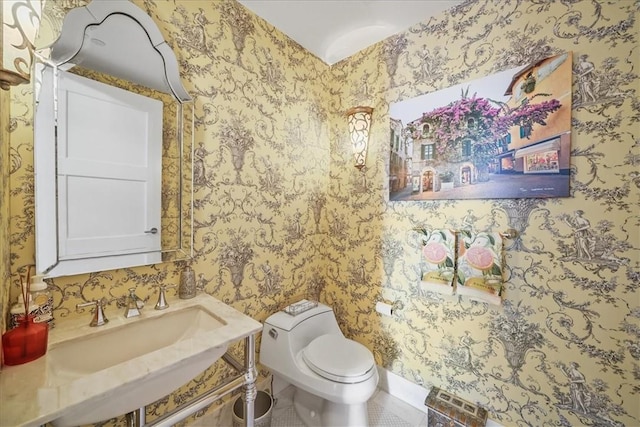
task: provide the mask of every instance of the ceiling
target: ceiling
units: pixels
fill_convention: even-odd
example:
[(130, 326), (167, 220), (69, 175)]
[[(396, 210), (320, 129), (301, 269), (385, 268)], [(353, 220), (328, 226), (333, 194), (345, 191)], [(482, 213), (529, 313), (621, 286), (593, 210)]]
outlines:
[(427, 20), (445, 10), (462, 3), (462, 0), (288, 0), (237, 0), (243, 5), (281, 31), (328, 64), (333, 64), (396, 33), (401, 32), (413, 25)]

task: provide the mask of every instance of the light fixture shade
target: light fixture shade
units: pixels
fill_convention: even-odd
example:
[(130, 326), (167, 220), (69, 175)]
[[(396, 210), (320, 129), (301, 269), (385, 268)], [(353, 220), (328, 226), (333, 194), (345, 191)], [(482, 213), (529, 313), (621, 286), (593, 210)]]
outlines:
[(347, 120), (348, 118), (349, 131), (356, 168), (361, 169), (365, 166), (366, 160), (373, 108), (369, 107), (359, 106), (351, 109), (346, 112)]
[(1, 52), (2, 62), (0, 68), (0, 88), (7, 90), (11, 86), (29, 82), (31, 69), (33, 48), (40, 22), (42, 11), (42, 0), (2, 0), (2, 6), (0, 10), (2, 21), (2, 35)]

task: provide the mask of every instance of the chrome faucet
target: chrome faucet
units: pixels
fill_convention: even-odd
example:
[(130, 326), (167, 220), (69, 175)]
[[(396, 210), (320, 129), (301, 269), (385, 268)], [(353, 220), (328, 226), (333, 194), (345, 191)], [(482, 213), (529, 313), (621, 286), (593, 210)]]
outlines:
[(92, 320), (90, 323), (91, 327), (101, 326), (109, 322), (104, 313), (104, 306), (106, 303), (106, 299), (102, 297), (102, 299), (76, 305), (76, 308), (81, 308), (89, 306), (94, 305), (96, 306)]
[(125, 318), (129, 318), (141, 315), (140, 314), (140, 309), (144, 308), (144, 301), (135, 294), (135, 288), (129, 288), (129, 294), (127, 298), (127, 304), (125, 312)]
[(158, 285), (159, 290), (159, 294), (157, 304), (156, 302), (155, 309), (158, 310), (163, 310), (169, 307), (169, 305), (166, 301), (166, 297), (165, 293), (166, 289), (171, 289), (177, 287), (174, 285), (169, 286), (167, 285)]

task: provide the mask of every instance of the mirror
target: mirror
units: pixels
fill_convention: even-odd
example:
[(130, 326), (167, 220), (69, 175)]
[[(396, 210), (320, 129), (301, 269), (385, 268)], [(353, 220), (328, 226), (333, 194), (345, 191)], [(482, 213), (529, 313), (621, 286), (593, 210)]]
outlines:
[(60, 36), (51, 46), (49, 58), (40, 57), (36, 75), (41, 79), (36, 93), (35, 134), (36, 216), (36, 267), (38, 274), (53, 277), (143, 265), (192, 257), (193, 141), (194, 112), (192, 100), (182, 85), (175, 56), (149, 15), (128, 1), (95, 0), (87, 6), (71, 10), (64, 19)]

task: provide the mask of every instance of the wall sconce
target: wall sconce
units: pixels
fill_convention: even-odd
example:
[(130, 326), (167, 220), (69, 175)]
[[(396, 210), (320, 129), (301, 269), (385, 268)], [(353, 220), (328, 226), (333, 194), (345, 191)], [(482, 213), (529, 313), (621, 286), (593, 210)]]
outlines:
[(369, 107), (360, 106), (352, 108), (345, 113), (348, 119), (349, 130), (356, 168), (361, 169), (365, 166), (369, 137), (373, 108)]
[(42, 11), (42, 0), (2, 0), (2, 6), (0, 10), (0, 18), (2, 18), (2, 41), (0, 49), (0, 56), (2, 60), (0, 67), (0, 88), (7, 90), (12, 86), (29, 82), (33, 55), (34, 43), (39, 28)]

